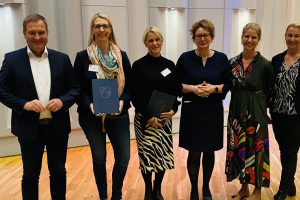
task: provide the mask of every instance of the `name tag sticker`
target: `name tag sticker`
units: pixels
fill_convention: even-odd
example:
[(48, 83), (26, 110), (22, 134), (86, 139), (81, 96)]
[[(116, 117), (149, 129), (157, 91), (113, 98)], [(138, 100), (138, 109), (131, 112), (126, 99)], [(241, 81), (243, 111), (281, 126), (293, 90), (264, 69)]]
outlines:
[(165, 69), (162, 71), (161, 70), (161, 74), (165, 77), (171, 73), (171, 71), (167, 68)]
[(98, 72), (99, 68), (99, 65), (95, 65), (91, 64), (90, 63), (89, 68), (88, 70), (92, 72)]

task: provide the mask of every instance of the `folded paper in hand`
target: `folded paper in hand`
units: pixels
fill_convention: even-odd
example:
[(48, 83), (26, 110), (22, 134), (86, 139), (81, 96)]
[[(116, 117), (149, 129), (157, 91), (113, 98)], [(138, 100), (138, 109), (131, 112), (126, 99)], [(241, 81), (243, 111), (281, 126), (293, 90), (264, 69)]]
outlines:
[(95, 114), (103, 113), (108, 114), (112, 114), (119, 113), (119, 106), (118, 87), (118, 83), (116, 78), (112, 78), (114, 79), (94, 79), (92, 80), (93, 100), (93, 105)]
[(160, 117), (160, 114), (164, 112), (168, 112), (171, 110), (176, 99), (176, 96), (171, 95), (157, 90), (154, 90), (152, 94), (148, 104), (148, 108), (151, 112), (153, 116), (158, 117)]

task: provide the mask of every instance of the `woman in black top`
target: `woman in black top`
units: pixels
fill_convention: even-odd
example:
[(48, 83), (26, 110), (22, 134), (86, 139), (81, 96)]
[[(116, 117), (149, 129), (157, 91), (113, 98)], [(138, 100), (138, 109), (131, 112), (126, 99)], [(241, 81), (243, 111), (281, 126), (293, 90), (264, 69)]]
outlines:
[(288, 196), (296, 196), (296, 187), (294, 181), (294, 176), (296, 172), (297, 162), (297, 154), (299, 150), (300, 140), (300, 78), (299, 74), (300, 66), (300, 24), (291, 24), (286, 27), (285, 39), (287, 47), (287, 50), (273, 57), (272, 62), (276, 75), (273, 98), (272, 99), (272, 107), (271, 111), (273, 130), (277, 141), (279, 145), (282, 168), (281, 180), (278, 193), (273, 198), (277, 200), (283, 200)]
[[(118, 200), (122, 199), (122, 191), (123, 181), (126, 173), (130, 155), (130, 143), (129, 120), (128, 110), (130, 106), (129, 90), (128, 85), (129, 75), (131, 68), (129, 60), (126, 53), (120, 50), (117, 45), (111, 21), (106, 15), (98, 13), (93, 16), (90, 25), (90, 36), (87, 49), (77, 53), (74, 65), (76, 75), (81, 87), (81, 93), (78, 102), (79, 123), (85, 134), (90, 145), (93, 161), (93, 167), (95, 179), (99, 194), (101, 200), (108, 200), (107, 192), (106, 161), (106, 133), (108, 136), (113, 148), (115, 161), (112, 174), (112, 200)], [(119, 106), (120, 113), (116, 115), (107, 115), (100, 113), (95, 113), (93, 107), (92, 79), (108, 79), (110, 78), (116, 78), (118, 82)]]
[[(161, 192), (161, 185), (163, 178), (166, 169), (173, 169), (174, 167), (173, 145), (172, 138), (172, 125), (171, 118), (176, 112), (179, 104), (176, 100), (172, 109), (167, 112), (161, 113), (160, 117), (155, 117), (152, 111), (148, 109), (148, 103), (154, 90), (158, 90), (162, 92), (177, 96), (182, 86), (178, 83), (174, 73), (175, 67), (173, 62), (161, 56), (161, 50), (163, 42), (163, 37), (159, 30), (156, 27), (150, 26), (145, 31), (143, 39), (145, 45), (148, 49), (148, 54), (133, 63), (132, 68), (132, 101), (135, 108), (135, 118), (134, 122), (135, 128), (135, 132), (137, 141), (141, 172), (145, 183), (145, 199), (149, 200), (156, 199), (163, 199)], [(154, 187), (152, 193), (152, 172), (155, 173)]]

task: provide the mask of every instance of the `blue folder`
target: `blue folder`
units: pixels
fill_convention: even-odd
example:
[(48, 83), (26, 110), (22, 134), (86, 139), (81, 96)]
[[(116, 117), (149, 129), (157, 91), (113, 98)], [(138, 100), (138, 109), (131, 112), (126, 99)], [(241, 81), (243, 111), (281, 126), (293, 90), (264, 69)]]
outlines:
[(93, 79), (92, 82), (93, 101), (93, 105), (95, 114), (97, 114), (101, 113), (110, 114), (119, 113), (119, 106), (118, 87), (118, 83), (116, 78), (112, 78), (114, 79)]

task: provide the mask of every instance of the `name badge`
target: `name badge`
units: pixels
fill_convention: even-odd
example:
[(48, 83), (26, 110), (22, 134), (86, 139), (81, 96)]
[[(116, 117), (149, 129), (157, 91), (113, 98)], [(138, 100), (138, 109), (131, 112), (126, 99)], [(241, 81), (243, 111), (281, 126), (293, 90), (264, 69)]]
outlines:
[(89, 68), (88, 70), (92, 72), (98, 72), (99, 68), (99, 65), (95, 65), (91, 64), (90, 63)]
[(171, 71), (167, 68), (165, 69), (162, 71), (161, 70), (161, 74), (165, 77), (171, 73)]

